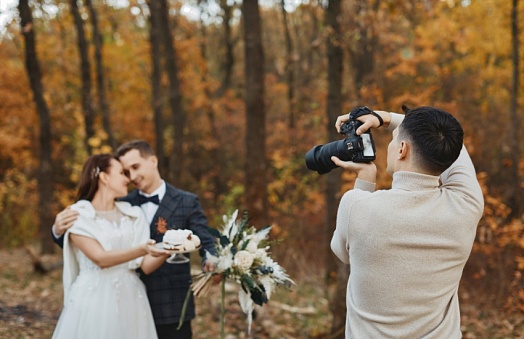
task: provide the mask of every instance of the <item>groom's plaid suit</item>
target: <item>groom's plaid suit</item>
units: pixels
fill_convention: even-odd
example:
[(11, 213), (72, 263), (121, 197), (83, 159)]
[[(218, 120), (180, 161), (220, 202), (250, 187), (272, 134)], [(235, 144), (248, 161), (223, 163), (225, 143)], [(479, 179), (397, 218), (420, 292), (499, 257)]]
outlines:
[[(161, 325), (178, 323), (186, 294), (191, 283), (190, 264), (172, 264), (164, 263), (159, 269), (149, 275), (142, 274), (141, 277), (146, 286), (149, 300), (156, 325)], [(151, 238), (158, 242), (162, 242), (163, 235), (157, 231), (157, 222), (160, 217), (167, 221), (167, 229), (189, 229), (201, 239), (202, 247), (199, 252), (203, 257), (206, 250), (215, 255), (214, 239), (207, 230), (208, 223), (200, 204), (198, 198), (195, 194), (178, 189), (166, 183), (166, 192), (150, 225)], [(192, 294), (186, 310), (185, 321), (195, 318), (195, 308)], [(121, 200), (129, 202), (133, 205), (139, 205), (138, 196), (138, 190), (134, 190)]]

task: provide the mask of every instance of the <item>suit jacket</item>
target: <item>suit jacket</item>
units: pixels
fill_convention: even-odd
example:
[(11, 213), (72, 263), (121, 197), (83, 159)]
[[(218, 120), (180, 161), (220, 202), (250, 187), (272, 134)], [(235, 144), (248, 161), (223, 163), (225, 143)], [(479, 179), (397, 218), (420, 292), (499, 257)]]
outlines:
[(54, 242), (62, 248), (64, 247), (64, 235), (57, 237), (56, 238), (51, 228), (51, 235)]
[[(167, 222), (167, 229), (189, 229), (201, 239), (202, 246), (199, 254), (205, 259), (205, 250), (216, 256), (216, 251), (213, 237), (208, 231), (208, 222), (196, 195), (176, 188), (166, 183), (166, 192), (152, 221), (150, 227), (151, 238), (157, 242), (162, 242), (163, 234), (157, 231), (157, 224), (160, 217)], [(180, 264), (173, 264), (165, 263), (158, 269), (149, 275), (141, 274), (142, 279), (146, 286), (148, 296), (155, 321), (157, 325), (178, 323), (185, 298), (191, 283), (190, 263)], [(195, 317), (195, 309), (193, 295), (191, 295), (186, 311), (185, 320), (190, 320)], [(138, 190), (135, 190), (121, 200), (127, 201), (134, 205), (138, 205)]]
[[(150, 237), (157, 242), (162, 242), (163, 235), (157, 231), (157, 224), (160, 216), (167, 222), (167, 229), (189, 229), (200, 238), (202, 244), (200, 254), (205, 262), (205, 250), (209, 251), (212, 255), (217, 255), (213, 237), (207, 230), (208, 226), (207, 219), (196, 195), (176, 188), (166, 183), (166, 192), (150, 225)], [(158, 269), (149, 275), (141, 274), (141, 278), (146, 286), (149, 300), (156, 325), (178, 323), (185, 298), (191, 283), (190, 263), (180, 264), (173, 264), (165, 263)], [(193, 295), (191, 295), (186, 309), (185, 320), (192, 320), (195, 316), (195, 309)], [(125, 197), (120, 200), (129, 202), (133, 205), (139, 205), (138, 198), (138, 190), (134, 190)], [(53, 240), (62, 248), (64, 237), (55, 238), (52, 233)]]

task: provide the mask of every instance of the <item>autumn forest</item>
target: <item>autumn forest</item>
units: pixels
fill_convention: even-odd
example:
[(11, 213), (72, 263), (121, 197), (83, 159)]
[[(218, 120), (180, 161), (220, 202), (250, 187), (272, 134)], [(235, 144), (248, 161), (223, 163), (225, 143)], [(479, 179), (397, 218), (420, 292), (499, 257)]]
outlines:
[[(471, 155), (484, 193), (485, 210), (461, 285), (465, 337), (513, 338), (524, 334), (524, 163), (522, 55), (524, 4), (516, 0), (169, 0), (19, 0), (0, 6), (0, 86), (0, 254), (31, 247), (40, 256), (60, 256), (60, 249), (51, 241), (50, 228), (58, 211), (73, 203), (82, 166), (89, 154), (114, 151), (119, 144), (134, 139), (145, 139), (155, 148), (162, 176), (173, 185), (198, 195), (212, 228), (220, 225), (223, 216), (237, 209), (249, 211), (250, 222), (257, 227), (272, 224), (273, 255), (296, 281), (299, 292), (313, 286), (310, 298), (323, 298), (329, 302), (322, 312), (323, 326), (311, 326), (319, 315), (302, 315), (301, 325), (308, 330), (295, 337), (340, 338), (345, 319), (345, 295), (348, 270), (332, 254), (329, 246), (340, 196), (354, 185), (354, 174), (337, 169), (323, 176), (306, 168), (303, 155), (313, 146), (342, 138), (334, 128), (336, 117), (358, 106), (401, 113), (402, 104), (411, 107), (427, 105), (443, 108), (456, 116), (465, 130), (465, 143)], [(378, 129), (374, 136), (377, 147), (378, 189), (390, 188), (391, 178), (385, 171), (389, 133)], [(295, 291), (296, 300), (282, 292), (290, 306), (308, 299)], [(8, 325), (0, 311), (0, 329)], [(52, 330), (56, 318), (47, 321)]]

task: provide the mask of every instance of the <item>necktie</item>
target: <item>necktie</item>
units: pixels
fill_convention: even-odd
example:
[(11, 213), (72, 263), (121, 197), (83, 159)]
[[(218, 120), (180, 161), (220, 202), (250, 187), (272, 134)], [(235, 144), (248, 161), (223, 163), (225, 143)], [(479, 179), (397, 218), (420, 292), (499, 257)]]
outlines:
[(138, 200), (140, 205), (144, 204), (148, 202), (151, 202), (158, 205), (159, 203), (159, 199), (158, 195), (150, 196), (152, 197), (147, 197), (141, 194), (138, 195)]

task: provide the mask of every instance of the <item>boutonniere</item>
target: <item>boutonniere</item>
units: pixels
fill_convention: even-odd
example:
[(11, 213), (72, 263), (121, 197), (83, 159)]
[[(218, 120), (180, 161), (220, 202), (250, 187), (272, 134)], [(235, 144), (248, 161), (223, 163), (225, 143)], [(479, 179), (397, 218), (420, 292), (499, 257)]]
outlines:
[(156, 228), (157, 232), (161, 234), (165, 234), (167, 230), (167, 221), (161, 217), (159, 217), (157, 222), (156, 225), (157, 226)]

